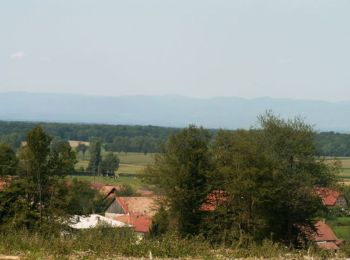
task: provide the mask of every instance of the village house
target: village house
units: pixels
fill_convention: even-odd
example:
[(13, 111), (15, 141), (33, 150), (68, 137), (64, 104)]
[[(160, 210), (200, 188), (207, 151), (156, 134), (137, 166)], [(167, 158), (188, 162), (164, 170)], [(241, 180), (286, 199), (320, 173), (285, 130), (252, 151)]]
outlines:
[(339, 247), (344, 241), (337, 238), (332, 229), (326, 224), (324, 220), (320, 220), (322, 221), (318, 221), (315, 225), (316, 230), (316, 234), (315, 232), (310, 239), (316, 243), (320, 248), (327, 249), (331, 249), (335, 250), (339, 249)]
[(320, 187), (315, 189), (316, 193), (319, 195), (322, 200), (322, 201), (325, 206), (332, 207), (337, 206), (342, 208), (346, 208), (348, 207), (348, 203), (346, 197), (339, 192), (328, 188), (322, 188)]
[(157, 203), (158, 197), (119, 197), (117, 196), (107, 207), (105, 212), (105, 216), (112, 219), (125, 223), (134, 227), (135, 232), (142, 233), (148, 233), (150, 229), (152, 222), (152, 218), (156, 213), (158, 208)]
[(138, 214), (147, 216), (152, 217), (156, 214), (157, 210), (157, 201), (158, 197), (116, 197), (108, 206), (105, 212), (105, 215), (113, 218), (114, 215), (127, 214)]

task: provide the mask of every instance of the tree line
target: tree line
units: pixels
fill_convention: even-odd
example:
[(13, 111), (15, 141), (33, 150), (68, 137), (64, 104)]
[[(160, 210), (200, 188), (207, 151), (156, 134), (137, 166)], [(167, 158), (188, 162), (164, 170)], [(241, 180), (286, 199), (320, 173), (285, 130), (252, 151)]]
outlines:
[[(73, 140), (88, 141), (92, 138), (99, 138), (103, 146), (107, 151), (118, 152), (133, 152), (152, 153), (161, 151), (161, 146), (166, 142), (170, 135), (177, 133), (182, 130), (178, 128), (147, 126), (110, 125), (92, 124), (53, 123), (17, 122), (10, 122), (0, 121), (0, 142), (8, 144), (14, 149), (18, 149), (26, 137), (26, 133), (35, 127), (39, 125), (50, 135), (57, 138), (65, 140)], [(317, 155), (328, 156), (350, 156), (350, 134), (330, 132), (323, 132), (314, 134)], [(209, 130), (213, 137), (220, 130)]]

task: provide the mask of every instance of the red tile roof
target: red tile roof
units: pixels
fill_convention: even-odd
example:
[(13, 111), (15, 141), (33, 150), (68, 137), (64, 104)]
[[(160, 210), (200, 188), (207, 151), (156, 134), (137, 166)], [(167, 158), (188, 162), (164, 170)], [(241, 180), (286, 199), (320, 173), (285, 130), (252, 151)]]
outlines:
[(343, 243), (343, 241), (338, 239), (331, 228), (323, 221), (319, 221), (314, 224), (314, 226), (315, 230), (312, 230), (308, 227), (304, 226), (304, 227), (300, 226), (298, 227), (301, 227), (301, 231), (306, 235), (307, 239), (316, 242), (319, 247), (326, 249), (336, 249), (340, 248), (338, 246)]
[(329, 206), (333, 206), (336, 204), (337, 200), (341, 194), (340, 192), (333, 190), (332, 190), (328, 188), (315, 188), (316, 193), (320, 196), (324, 205)]
[(207, 197), (206, 202), (202, 204), (201, 208), (199, 208), (203, 211), (214, 211), (218, 208), (217, 207), (221, 205), (227, 201), (227, 194), (225, 191), (221, 190), (214, 190), (208, 194)]
[(122, 208), (125, 213), (126, 214), (131, 213), (129, 214), (146, 215), (152, 218), (156, 213), (158, 208), (157, 201), (160, 198), (155, 196), (153, 197), (116, 197), (117, 202)]
[(314, 225), (316, 229), (316, 233), (312, 234), (311, 240), (315, 241), (319, 247), (326, 249), (339, 249), (339, 245), (343, 243), (343, 241), (337, 238), (332, 229), (323, 221), (319, 221)]
[(316, 230), (316, 234), (314, 236), (313, 240), (317, 242), (324, 241), (338, 241), (338, 239), (331, 228), (323, 221), (318, 221), (315, 225)]
[(136, 233), (137, 232), (144, 233), (148, 233), (151, 227), (152, 223), (152, 219), (149, 217), (144, 215), (132, 214), (127, 214), (123, 215), (116, 216), (112, 219), (122, 222), (126, 224), (132, 225)]
[(125, 214), (119, 215), (114, 216), (113, 219), (133, 226), (135, 232), (148, 233), (152, 224), (152, 218), (157, 211), (158, 207), (157, 200), (161, 198), (154, 196), (152, 197), (116, 197), (115, 200), (120, 206), (123, 210)]

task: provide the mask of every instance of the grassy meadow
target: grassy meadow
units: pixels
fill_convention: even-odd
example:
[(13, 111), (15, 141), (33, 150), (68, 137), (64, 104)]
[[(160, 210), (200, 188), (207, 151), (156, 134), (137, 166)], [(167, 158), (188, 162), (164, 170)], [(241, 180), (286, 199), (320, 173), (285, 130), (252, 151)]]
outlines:
[[(154, 154), (148, 153), (149, 154), (131, 152), (127, 153), (122, 152), (120, 153), (113, 153), (115, 154), (119, 157), (120, 161), (119, 169), (118, 169), (116, 173), (138, 174), (142, 174), (145, 167), (146, 166), (153, 163), (153, 160)], [(78, 162), (76, 165), (76, 169), (81, 169), (79, 168), (84, 167), (85, 170), (88, 166), (89, 158), (89, 154), (87, 153), (83, 157), (81, 153), (77, 156)], [(104, 153), (103, 151), (102, 156), (104, 156), (105, 152)]]
[(145, 186), (149, 186), (143, 182), (142, 178), (138, 177), (123, 177), (125, 176), (119, 177), (114, 179), (114, 178), (99, 176), (68, 176), (65, 178), (70, 179), (72, 179), (77, 178), (77, 179), (93, 183), (103, 183), (107, 185), (130, 185), (135, 191), (139, 188)]
[[(119, 157), (120, 161), (120, 165), (116, 173), (121, 174), (134, 174), (136, 177), (121, 177), (117, 179), (102, 177), (94, 177), (82, 176), (78, 178), (94, 182), (102, 182), (110, 184), (129, 184), (134, 187), (140, 187), (142, 183), (141, 179), (136, 176), (142, 175), (144, 170), (146, 166), (153, 163), (154, 159), (154, 154), (150, 153), (146, 154), (142, 153), (130, 152), (126, 153), (122, 152), (120, 153), (114, 153)], [(350, 185), (350, 157), (339, 157), (337, 158), (341, 163), (341, 169), (339, 175), (345, 185)], [(89, 158), (89, 153), (87, 152), (84, 156), (80, 153), (77, 157), (78, 161), (76, 165), (76, 169), (79, 170), (82, 166), (85, 170), (88, 166)], [(102, 150), (102, 157), (107, 153)], [(334, 158), (329, 157), (327, 160), (333, 160)]]
[(329, 157), (325, 159), (330, 161), (335, 159), (339, 161), (341, 164), (340, 173), (339, 171), (339, 176), (344, 184), (349, 185), (350, 185), (350, 157), (339, 157), (335, 158)]
[(349, 185), (350, 187), (350, 157), (340, 157), (342, 158), (337, 158), (340, 160), (342, 167), (339, 174), (342, 180), (345, 185)]
[[(120, 161), (119, 169), (115, 172), (118, 174), (123, 174), (134, 175), (136, 176), (121, 176), (117, 178), (104, 177), (100, 176), (93, 177), (89, 176), (72, 176), (66, 177), (69, 179), (76, 178), (90, 182), (104, 183), (111, 185), (129, 185), (136, 190), (143, 186), (147, 186), (140, 177), (143, 173), (144, 168), (148, 165), (153, 163), (153, 158), (154, 154), (134, 153), (131, 152), (127, 153), (121, 152), (123, 153), (114, 153), (119, 157)], [(76, 169), (79, 170), (82, 166), (85, 170), (88, 166), (89, 160), (89, 156), (88, 151), (84, 156), (80, 153), (77, 157), (78, 161), (76, 165)], [(103, 156), (107, 153), (103, 151), (101, 156)]]
[(332, 225), (333, 230), (337, 236), (339, 238), (348, 241), (350, 241), (350, 217), (339, 217), (337, 218), (328, 220), (327, 222), (331, 227)]

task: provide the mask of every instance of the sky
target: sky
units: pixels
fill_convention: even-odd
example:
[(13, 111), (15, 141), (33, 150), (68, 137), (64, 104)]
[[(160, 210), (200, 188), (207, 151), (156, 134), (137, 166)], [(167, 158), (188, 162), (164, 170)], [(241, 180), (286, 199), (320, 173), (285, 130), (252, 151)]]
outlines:
[(66, 93), (112, 96), (129, 95), (181, 95), (204, 98), (218, 96), (236, 96), (250, 98), (265, 96), (304, 99), (316, 99), (329, 101), (350, 100), (350, 1), (344, 0), (158, 0), (0, 0), (0, 92), (16, 91)]

